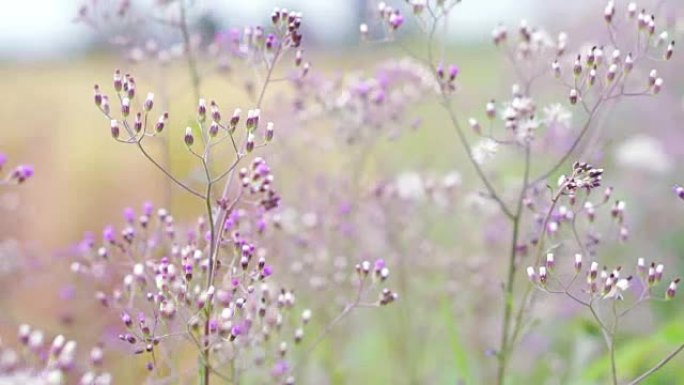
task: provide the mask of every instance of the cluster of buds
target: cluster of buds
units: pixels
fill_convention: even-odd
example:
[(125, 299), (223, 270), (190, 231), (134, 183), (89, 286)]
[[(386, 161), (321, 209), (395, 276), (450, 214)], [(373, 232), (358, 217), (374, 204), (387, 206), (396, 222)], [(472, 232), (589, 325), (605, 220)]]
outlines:
[(0, 186), (6, 184), (19, 184), (23, 183), (34, 175), (34, 170), (32, 166), (28, 165), (17, 165), (14, 169), (10, 170), (3, 179), (2, 174), (3, 169), (7, 162), (7, 158), (5, 154), (0, 153)]
[[(209, 246), (211, 240), (207, 220), (201, 217), (194, 228), (188, 229), (186, 238), (179, 237), (172, 216), (164, 209), (154, 210), (151, 204), (145, 204), (139, 216), (131, 208), (124, 211), (125, 226), (118, 235), (111, 226), (104, 229), (100, 245), (93, 237), (86, 238), (79, 247), (82, 255), (72, 265), (72, 271), (99, 281), (115, 278), (111, 292), (98, 291), (94, 296), (100, 304), (118, 315), (123, 329), (119, 338), (134, 354), (148, 357), (148, 369), (154, 369), (153, 356), (155, 351), (167, 345), (173, 337), (160, 330), (185, 330), (209, 341), (213, 350), (232, 349), (239, 345), (241, 349), (261, 349), (270, 338), (291, 338), (297, 343), (304, 337), (304, 327), (311, 319), (311, 311), (305, 311), (296, 323), (296, 330), (289, 336), (290, 325), (282, 327), (293, 319), (288, 313), (292, 311), (295, 301), (294, 291), (285, 288), (274, 290), (269, 287), (274, 268), (268, 264), (267, 250), (249, 241), (263, 230), (263, 208), (255, 210), (254, 224), (247, 210), (232, 209), (224, 226), (220, 244), (221, 249), (232, 248), (236, 258), (233, 265), (224, 265), (223, 259), (217, 259), (214, 267), (215, 285), (206, 286), (212, 258)], [(256, 160), (251, 172), (259, 174), (252, 183), (269, 184), (272, 178), (263, 160)], [(126, 268), (110, 263), (126, 255), (137, 255), (134, 251), (143, 248), (149, 251), (148, 257), (136, 261)], [(272, 354), (283, 358), (282, 349)], [(202, 325), (207, 325), (208, 335)]]
[(576, 190), (580, 189), (584, 189), (588, 191), (600, 186), (604, 169), (595, 168), (591, 165), (585, 162), (575, 162), (573, 165), (573, 174), (569, 177), (564, 175), (560, 177), (558, 184), (560, 186), (570, 194), (575, 194)]
[[(121, 117), (117, 120), (113, 115), (112, 108), (109, 101), (109, 97), (101, 92), (99, 85), (95, 84), (93, 88), (94, 92), (93, 100), (96, 106), (101, 112), (110, 122), (110, 133), (113, 138), (117, 140), (130, 143), (141, 140), (145, 135), (150, 134), (152, 135), (160, 133), (164, 130), (169, 117), (167, 112), (163, 112), (159, 117), (151, 133), (147, 133), (148, 129), (146, 125), (148, 116), (151, 112), (154, 106), (154, 94), (149, 92), (143, 101), (140, 110), (136, 111), (132, 111), (132, 105), (136, 95), (136, 85), (134, 77), (129, 74), (122, 75), (121, 71), (117, 69), (114, 73), (113, 78), (113, 86), (120, 104), (119, 112)], [(122, 132), (123, 129), (128, 136), (125, 140), (119, 139)], [(128, 119), (132, 116), (132, 120)]]
[(239, 176), (243, 187), (251, 196), (260, 196), (259, 203), (263, 210), (268, 211), (278, 207), (280, 199), (277, 193), (273, 190), (272, 185), (274, 178), (267, 163), (263, 158), (257, 157), (252, 162), (251, 167), (240, 169)]
[(380, 19), (384, 21), (390, 31), (394, 31), (398, 29), (403, 25), (404, 21), (404, 17), (399, 10), (389, 5), (384, 2), (380, 2), (377, 9)]
[[(112, 376), (100, 369), (103, 361), (103, 354), (101, 346), (97, 346), (92, 349), (89, 360), (79, 361), (76, 356), (76, 342), (59, 335), (53, 339), (52, 343), (48, 343), (43, 332), (26, 324), (19, 325), (18, 336), (19, 343), (22, 345), (21, 354), (11, 349), (3, 347), (0, 340), (0, 378), (4, 379), (10, 383), (36, 383), (50, 385), (62, 385), (67, 383), (67, 378), (73, 376), (80, 376), (80, 384), (95, 385), (108, 385), (112, 383)], [(36, 366), (29, 366), (31, 362)]]
[[(356, 264), (355, 268), (357, 275), (359, 278), (360, 290), (366, 285), (366, 281), (370, 278), (370, 282), (369, 286), (372, 287), (376, 281), (384, 282), (389, 277), (390, 271), (383, 259), (377, 259), (372, 263), (366, 259), (360, 263)], [(383, 288), (379, 294), (378, 301), (374, 304), (382, 306), (387, 305), (398, 299), (398, 294), (387, 288)]]
[[(551, 51), (557, 56), (562, 56), (566, 51), (568, 35), (562, 32), (558, 34), (556, 41), (549, 38), (549, 34), (545, 30), (530, 26), (526, 20), (521, 20), (517, 30), (517, 39), (511, 40), (512, 48), (514, 51), (516, 60), (522, 60), (529, 61), (533, 59), (540, 59), (544, 57), (547, 52)], [(509, 36), (505, 25), (499, 25), (493, 29), (491, 34), (493, 42), (496, 46), (507, 45)]]
[[(620, 84), (624, 92), (627, 77), (633, 70), (636, 63), (647, 56), (643, 54), (648, 48), (641, 47), (641, 42), (636, 51), (636, 56), (631, 52), (621, 52), (619, 42), (613, 41), (614, 46), (595, 45), (590, 47), (586, 53), (579, 54), (568, 63), (573, 76), (572, 80), (564, 79), (564, 84), (572, 84), (568, 97), (570, 103), (574, 105), (590, 94), (590, 89), (594, 88), (598, 96), (606, 93), (613, 94)], [(642, 9), (637, 15), (637, 7), (635, 3), (630, 3), (627, 8), (627, 18), (635, 21), (640, 34), (645, 33), (646, 37), (640, 40), (650, 45), (653, 41), (652, 37), (656, 34), (655, 16)], [(663, 50), (662, 56), (666, 61), (672, 58), (676, 41), (670, 40), (668, 32), (664, 31), (655, 40), (655, 47)], [(604, 10), (604, 17), (613, 36), (619, 33), (615, 31), (622, 23), (616, 23), (617, 14), (615, 2), (611, 0), (607, 4)], [(648, 77), (648, 91), (631, 92), (642, 95), (659, 93), (664, 85), (664, 79), (659, 77), (656, 70), (651, 70)], [(554, 75), (558, 78), (562, 77), (563, 65), (557, 58), (551, 65)]]
[[(586, 270), (583, 265), (583, 255), (575, 254), (573, 268), (575, 277), (583, 273), (586, 275), (586, 285), (582, 290), (584, 294), (593, 299), (611, 299), (622, 300), (624, 295), (633, 284), (636, 277), (641, 283), (641, 288), (643, 292), (640, 298), (657, 298), (653, 290), (663, 279), (664, 265), (655, 263), (647, 264), (644, 258), (638, 258), (635, 275), (624, 275), (622, 267), (618, 266), (612, 269), (605, 266), (600, 269), (598, 261), (592, 261)], [(548, 279), (553, 274), (555, 266), (553, 254), (548, 254), (544, 265), (537, 267), (529, 266), (526, 271), (530, 281), (539, 287), (548, 291), (555, 292)], [(676, 278), (670, 282), (662, 297), (668, 300), (674, 298), (680, 279)], [(577, 281), (573, 278), (571, 284)], [(567, 287), (560, 283), (563, 287)]]
[[(385, 62), (370, 70), (372, 76), (353, 74), (340, 79), (334, 78), (324, 79), (311, 77), (305, 82), (300, 82), (296, 84), (299, 97), (294, 106), (304, 120), (311, 121), (333, 115), (339, 118), (335, 123), (337, 129), (347, 143), (356, 143), (365, 139), (377, 138), (379, 130), (393, 138), (402, 133), (404, 129), (416, 129), (421, 121), (409, 115), (413, 113), (415, 103), (427, 94), (434, 91), (439, 85), (435, 78), (435, 71), (427, 68), (420, 62), (408, 58)], [(369, 126), (378, 130), (368, 130)]]
[(264, 62), (272, 69), (287, 50), (295, 50), (293, 62), (296, 68), (301, 68), (300, 77), (305, 76), (309, 71), (311, 66), (310, 62), (304, 60), (304, 52), (301, 48), (303, 38), (302, 29), (302, 13), (282, 8), (275, 8), (271, 14), (272, 32), (261, 26), (248, 26), (241, 29), (233, 28), (217, 32), (213, 42), (210, 47), (218, 57), (220, 67), (229, 69), (232, 57), (243, 60), (247, 63)]
[[(300, 12), (289, 11), (286, 9), (281, 9), (275, 8), (271, 15), (272, 22), (278, 31), (282, 32), (284, 37), (283, 42), (287, 46), (294, 48), (298, 48), (301, 44), (302, 38), (301, 30), (302, 16)], [(273, 34), (269, 34), (265, 40), (265, 45), (268, 50), (274, 49), (275, 45), (278, 44), (276, 36)]]
[(457, 65), (453, 64), (449, 65), (446, 73), (444, 66), (441, 62), (437, 67), (435, 73), (443, 91), (444, 92), (453, 92), (456, 88), (455, 81), (459, 73), (459, 69)]

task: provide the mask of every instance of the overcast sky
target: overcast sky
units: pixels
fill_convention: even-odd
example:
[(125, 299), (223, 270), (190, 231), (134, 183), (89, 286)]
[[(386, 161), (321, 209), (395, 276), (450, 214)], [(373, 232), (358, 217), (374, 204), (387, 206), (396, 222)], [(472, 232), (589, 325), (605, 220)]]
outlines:
[[(20, 58), (43, 59), (69, 55), (81, 48), (89, 31), (85, 27), (72, 23), (79, 6), (84, 0), (0, 0), (0, 58)], [(342, 35), (354, 20), (354, 14), (351, 6), (356, 0), (247, 0), (240, 1), (230, 0), (196, 0), (201, 6), (219, 10), (229, 17), (232, 22), (241, 24), (260, 21), (276, 6), (301, 10), (304, 14), (306, 23), (313, 27), (319, 38), (331, 40)], [(488, 33), (498, 21), (514, 21), (524, 16), (534, 18), (532, 4), (534, 0), (464, 0), (455, 13), (453, 24), (461, 36), (481, 36)], [(368, 0), (377, 4), (377, 0)]]

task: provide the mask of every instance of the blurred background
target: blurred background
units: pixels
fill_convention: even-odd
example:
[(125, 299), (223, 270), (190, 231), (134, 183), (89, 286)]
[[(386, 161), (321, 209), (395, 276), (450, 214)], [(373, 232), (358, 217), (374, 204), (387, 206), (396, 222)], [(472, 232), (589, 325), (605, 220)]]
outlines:
[[(0, 150), (14, 163), (34, 164), (36, 177), (21, 188), (0, 189), (0, 335), (9, 340), (19, 322), (29, 322), (76, 339), (96, 341), (104, 329), (113, 327), (107, 319), (92, 316), (85, 301), (65, 301), (73, 292), (66, 254), (87, 230), (98, 233), (105, 225), (120, 222), (123, 208), (151, 201), (170, 208), (180, 220), (194, 220), (201, 207), (170, 183), (134, 149), (112, 142), (107, 121), (92, 104), (92, 86), (96, 83), (109, 90), (114, 68), (137, 75), (140, 96), (154, 89), (161, 105), (173, 112), (169, 139), (151, 145), (151, 151), (179, 175), (196, 179), (198, 170), (183, 149), (181, 138), (186, 116), (194, 114), (195, 96), (183, 62), (173, 60), (173, 45), (181, 40), (177, 33), (154, 23), (122, 25), (88, 23), (78, 16), (82, 1), (72, 0), (5, 1), (0, 7), (0, 123)], [(499, 303), (495, 303), (504, 266), (496, 260), (509, 240), (497, 238), (497, 223), (467, 219), (477, 215), (468, 204), (456, 202), (447, 209), (419, 207), (404, 213), (427, 223), (415, 239), (429, 239), (439, 251), (404, 256), (410, 261), (401, 288), (403, 299), (396, 308), (353, 315), (342, 330), (358, 333), (341, 348), (330, 342), (316, 351), (322, 367), (312, 369), (310, 384), (457, 384), (459, 379), (478, 384), (490, 369), (486, 351), (496, 345)], [(673, 185), (684, 181), (679, 165), (684, 159), (683, 56), (676, 51), (674, 63), (660, 71), (667, 82), (661, 97), (627, 102), (602, 118), (605, 130), (590, 142), (604, 145), (587, 152), (607, 170), (607, 178), (630, 206), (630, 244), (605, 250), (608, 259), (630, 265), (640, 256), (666, 261), (671, 276), (684, 274), (683, 204), (670, 192)], [(367, 191), (378, 181), (415, 172), (457, 175), (462, 189), (456, 196), (465, 201), (469, 192), (479, 188), (440, 106), (427, 98), (410, 107), (400, 136), (387, 135), (371, 144), (364, 167), (351, 165), (359, 159), (358, 150), (339, 145), (332, 122), (323, 120), (315, 129), (317, 137), (299, 136), (295, 122), (282, 124), (289, 137), (274, 145), (279, 186), (285, 206), (303, 207), (300, 181), (326, 176), (357, 178)], [(465, 116), (481, 116), (485, 102), (498, 95), (508, 95), (514, 74), (491, 43), (491, 31), (500, 21), (514, 27), (521, 18), (554, 32), (567, 31), (575, 47), (597, 30), (604, 2), (585, 0), (563, 2), (540, 0), (465, 0), (455, 10), (447, 36), (446, 57), (461, 67), (459, 105)], [(364, 0), (254, 0), (246, 1), (196, 0), (189, 20), (199, 32), (199, 42), (231, 27), (268, 23), (270, 12), (276, 6), (299, 10), (304, 14), (307, 56), (317, 73), (333, 77), (346, 72), (372, 72), (377, 63), (406, 55), (406, 51), (393, 44), (360, 44), (358, 25), (371, 19), (376, 2)], [(543, 304), (539, 329), (526, 340), (517, 363), (521, 383), (556, 384), (600, 384), (606, 359), (596, 332), (585, 318), (564, 314), (564, 304)], [(629, 373), (638, 373), (684, 338), (684, 308), (680, 302), (650, 305), (628, 328), (619, 359)], [(247, 69), (216, 69), (216, 62), (199, 62), (206, 71), (201, 93), (225, 106), (224, 116), (234, 107), (251, 108)], [(283, 105), (292, 91), (279, 83), (268, 96), (265, 111), (283, 122), (292, 115)], [(156, 35), (155, 43), (171, 52), (170, 61), (146, 58), (146, 41), (134, 47), (119, 36)], [(642, 3), (664, 9), (671, 35), (680, 38), (684, 25), (674, 11), (684, 9), (676, 0)], [(647, 384), (684, 384), (684, 357), (680, 357)], [(417, 28), (409, 26), (400, 37), (406, 46), (421, 52), (424, 42)], [(120, 373), (125, 383), (136, 383), (145, 370), (141, 367)], [(122, 354), (112, 361), (116, 368), (124, 368), (129, 357)], [(543, 95), (550, 100), (566, 97), (550, 89)], [(310, 197), (325, 189), (311, 182)], [(440, 261), (432, 270), (428, 259), (439, 254)], [(418, 129), (406, 129), (416, 118), (422, 121)], [(507, 167), (496, 178), (507, 183)], [(154, 6), (141, 1), (139, 10)], [(417, 245), (405, 249), (421, 253)], [(638, 336), (652, 334), (646, 342)], [(360, 176), (349, 173), (358, 167)]]

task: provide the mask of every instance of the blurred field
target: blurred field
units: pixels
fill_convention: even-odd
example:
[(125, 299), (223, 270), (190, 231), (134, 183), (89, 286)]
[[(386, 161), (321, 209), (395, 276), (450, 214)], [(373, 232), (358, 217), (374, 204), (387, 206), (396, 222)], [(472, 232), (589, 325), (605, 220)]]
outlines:
[[(167, 182), (135, 149), (112, 142), (106, 120), (96, 110), (91, 99), (93, 82), (110, 90), (111, 74), (120, 59), (109, 56), (93, 56), (58, 62), (34, 64), (0, 63), (2, 102), (0, 106), (0, 151), (7, 153), (11, 160), (35, 164), (36, 177), (24, 187), (0, 194), (0, 239), (17, 239), (29, 246), (21, 250), (31, 265), (26, 279), (2, 277), (0, 332), (11, 337), (16, 320), (34, 322), (49, 331), (61, 330), (60, 317), (69, 313), (75, 326), (65, 333), (82, 340), (94, 339), (102, 320), (58, 298), (69, 275), (58, 250), (65, 250), (88, 230), (98, 232), (104, 225), (119, 221), (122, 209), (148, 200), (169, 206), (179, 220), (192, 220), (199, 206)], [(362, 310), (347, 320), (359, 334), (347, 339), (347, 344), (340, 350), (332, 338), (316, 351), (316, 357), (332, 375), (332, 384), (418, 384), (416, 378), (430, 379), (425, 384), (456, 384), (456, 378), (475, 379), (488, 368), (475, 367), (475, 362), (486, 362), (484, 345), (493, 341), (498, 332), (492, 319), (500, 305), (481, 311), (475, 309), (465, 318), (453, 318), (458, 296), (423, 298), (421, 292), (434, 292), (449, 282), (442, 276), (411, 276), (407, 280), (402, 300), (396, 307), (368, 313)], [(684, 206), (672, 202), (662, 205), (658, 200), (668, 195), (673, 176), (683, 180), (679, 169), (676, 175), (658, 176), (630, 172), (610, 175), (611, 183), (624, 189), (628, 199), (635, 196), (635, 225), (632, 244), (612, 249), (614, 261), (659, 253), (684, 274), (681, 257), (684, 252), (681, 216)], [(394, 174), (413, 169), (460, 172), (466, 181), (475, 180), (440, 107), (431, 103), (415, 106), (415, 115), (423, 118), (422, 127), (393, 141), (381, 140), (371, 149), (368, 164), (362, 171), (362, 179), (367, 182), (382, 174)], [(169, 153), (168, 163), (175, 173), (192, 179), (196, 169), (182, 147), (182, 134), (186, 123), (181, 118), (193, 114), (195, 104), (183, 65), (162, 70), (140, 67), (121, 68), (137, 75), (139, 96), (161, 84), (174, 103), (158, 100), (171, 111), (171, 123), (166, 135), (170, 142), (147, 143), (162, 160)], [(597, 331), (581, 320), (546, 319), (538, 331), (556, 334), (554, 340), (536, 343), (534, 334), (522, 349), (518, 366), (537, 364), (527, 379), (547, 377), (558, 360), (573, 360), (577, 366), (586, 361), (598, 338)], [(461, 66), (463, 95), (458, 97), (459, 109), (481, 116), (482, 107), (492, 94), (507, 93), (509, 74), (503, 72), (492, 48), (478, 45), (451, 47), (449, 56)], [(654, 305), (654, 315), (644, 314), (637, 325), (630, 325), (630, 332), (636, 335), (655, 318), (669, 319), (646, 344), (624, 339), (618, 361), (636, 373), (652, 365), (653, 356), (661, 356), (674, 342), (684, 340), (684, 312), (679, 301), (675, 306)], [(368, 68), (380, 58), (402, 53), (383, 48), (316, 52), (312, 60), (316, 69), (327, 73)], [(645, 129), (666, 140), (682, 140), (681, 132), (673, 134), (648, 124), (655, 101), (616, 110), (607, 119), (608, 128), (619, 140), (631, 132)], [(498, 249), (472, 250), (459, 236), (473, 231), (465, 208), (458, 216), (439, 219), (429, 236), (454, 249), (454, 259), (465, 264), (477, 253), (498, 253)], [(281, 154), (306, 153), (291, 162), (298, 167), (322, 167), (317, 171), (334, 173), (348, 167), (346, 154), (287, 141), (287, 149), (276, 140), (274, 149)], [(214, 74), (206, 78), (203, 88), (207, 98), (216, 100), (227, 112), (240, 105), (245, 111), (252, 103), (242, 86), (240, 72), (229, 75)], [(279, 189), (283, 191), (285, 204), (297, 199), (298, 169), (281, 162), (278, 166)], [(607, 358), (603, 356), (576, 378), (560, 378), (547, 384), (600, 384)], [(684, 360), (681, 356), (645, 384), (684, 384)], [(131, 371), (128, 362), (117, 357), (116, 383), (133, 383), (142, 365)], [(520, 166), (504, 155), (505, 171), (495, 181), (504, 185), (518, 174)], [(271, 92), (267, 105), (275, 109), (289, 89), (283, 83)], [(499, 276), (503, 268), (492, 254), (488, 271)], [(682, 94), (682, 76), (670, 91), (675, 99)], [(682, 145), (678, 141), (674, 157), (681, 165)], [(497, 278), (491, 276), (486, 284), (496, 293)], [(681, 128), (681, 107), (671, 118)], [(316, 128), (323, 135), (333, 135), (326, 125)], [(482, 336), (465, 335), (462, 330), (477, 330)], [(604, 157), (607, 169), (612, 163), (608, 150)]]

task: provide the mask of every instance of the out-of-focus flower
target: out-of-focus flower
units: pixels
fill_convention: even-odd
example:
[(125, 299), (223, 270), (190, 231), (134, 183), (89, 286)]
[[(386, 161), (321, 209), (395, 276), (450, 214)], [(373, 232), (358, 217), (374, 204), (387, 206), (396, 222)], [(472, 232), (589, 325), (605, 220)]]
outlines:
[(494, 140), (487, 138), (480, 140), (473, 148), (472, 151), (472, 156), (476, 163), (481, 165), (492, 159), (496, 154), (498, 150), (499, 145)]
[(666, 150), (660, 141), (644, 134), (639, 134), (628, 139), (621, 144), (615, 151), (616, 162), (622, 166), (659, 174), (665, 173), (671, 170), (673, 166), (671, 158), (667, 155)]

